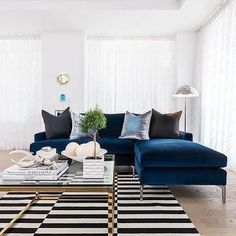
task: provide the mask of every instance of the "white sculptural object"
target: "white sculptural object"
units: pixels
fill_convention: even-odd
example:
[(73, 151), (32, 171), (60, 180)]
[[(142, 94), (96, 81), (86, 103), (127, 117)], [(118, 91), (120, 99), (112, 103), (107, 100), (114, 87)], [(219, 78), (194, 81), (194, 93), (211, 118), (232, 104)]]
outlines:
[(17, 154), (21, 154), (25, 156), (19, 161), (17, 161), (13, 159), (10, 160), (15, 163), (20, 167), (25, 168), (31, 167), (35, 165), (48, 165), (46, 166), (52, 165), (52, 162), (50, 160), (46, 159), (43, 157), (35, 155), (35, 157), (32, 153), (22, 150), (14, 150), (9, 153), (9, 155)]
[(72, 142), (67, 145), (65, 150), (68, 155), (70, 155), (75, 156), (76, 154), (76, 150), (78, 146), (79, 148), (79, 144), (75, 142)]

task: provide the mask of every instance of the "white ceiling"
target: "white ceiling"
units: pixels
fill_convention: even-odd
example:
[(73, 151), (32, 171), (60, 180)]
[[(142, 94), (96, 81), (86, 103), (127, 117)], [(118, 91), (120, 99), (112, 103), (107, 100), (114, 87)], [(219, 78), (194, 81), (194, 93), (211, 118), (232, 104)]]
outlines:
[(51, 9), (58, 10), (75, 8), (80, 9), (92, 9), (99, 10), (97, 9), (126, 10), (135, 10), (139, 9), (142, 10), (146, 9), (159, 10), (173, 10), (178, 9), (181, 7), (185, 0), (0, 0), (2, 4), (2, 9), (9, 9), (13, 8), (19, 10), (44, 10)]
[(111, 35), (166, 35), (173, 34), (179, 31), (187, 31), (196, 30), (205, 20), (224, 0), (39, 0), (0, 0), (0, 34), (39, 34), (44, 31), (66, 31), (85, 30), (88, 34)]

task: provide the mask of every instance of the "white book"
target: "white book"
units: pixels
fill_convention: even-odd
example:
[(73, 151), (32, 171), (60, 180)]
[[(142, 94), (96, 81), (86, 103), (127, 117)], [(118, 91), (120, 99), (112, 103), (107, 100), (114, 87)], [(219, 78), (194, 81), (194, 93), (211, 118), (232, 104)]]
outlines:
[(56, 175), (62, 171), (63, 170), (68, 166), (68, 162), (64, 160), (55, 160), (51, 166), (40, 166), (25, 168), (20, 167), (16, 164), (8, 168), (3, 171), (3, 174), (10, 175)]
[(34, 174), (18, 174), (16, 175), (12, 174), (8, 174), (4, 173), (2, 177), (3, 180), (39, 180), (37, 181), (44, 180), (57, 180), (69, 169), (68, 165), (66, 166), (65, 166), (63, 170), (62, 169), (59, 173), (51, 174), (40, 175)]
[(105, 177), (102, 175), (83, 175), (83, 178), (86, 179), (98, 179), (96, 178), (101, 179), (102, 179)]
[(104, 172), (103, 170), (97, 171), (84, 170), (83, 173), (83, 178), (103, 178), (104, 176)]

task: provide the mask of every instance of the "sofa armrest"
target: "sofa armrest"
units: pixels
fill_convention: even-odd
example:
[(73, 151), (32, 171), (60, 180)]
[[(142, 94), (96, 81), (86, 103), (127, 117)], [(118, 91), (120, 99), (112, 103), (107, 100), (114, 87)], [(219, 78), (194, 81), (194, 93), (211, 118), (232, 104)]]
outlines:
[(44, 132), (39, 132), (41, 133), (36, 133), (34, 136), (34, 140), (35, 142), (40, 141), (46, 140), (47, 138), (46, 137), (46, 133)]
[(183, 139), (189, 141), (193, 141), (193, 134), (191, 133), (186, 132), (182, 131), (178, 132), (180, 133), (180, 139)]

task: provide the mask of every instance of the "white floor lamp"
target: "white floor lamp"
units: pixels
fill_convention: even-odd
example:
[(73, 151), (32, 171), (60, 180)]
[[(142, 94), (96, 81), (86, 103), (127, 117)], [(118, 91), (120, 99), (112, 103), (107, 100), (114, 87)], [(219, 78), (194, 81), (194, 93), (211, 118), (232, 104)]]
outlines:
[(185, 99), (184, 102), (185, 103), (184, 108), (184, 130), (186, 133), (187, 125), (187, 98), (191, 98), (200, 96), (199, 95), (199, 92), (193, 87), (187, 85), (183, 85), (185, 86), (182, 86), (178, 88), (177, 89), (173, 96), (174, 97), (179, 98), (183, 98)]

